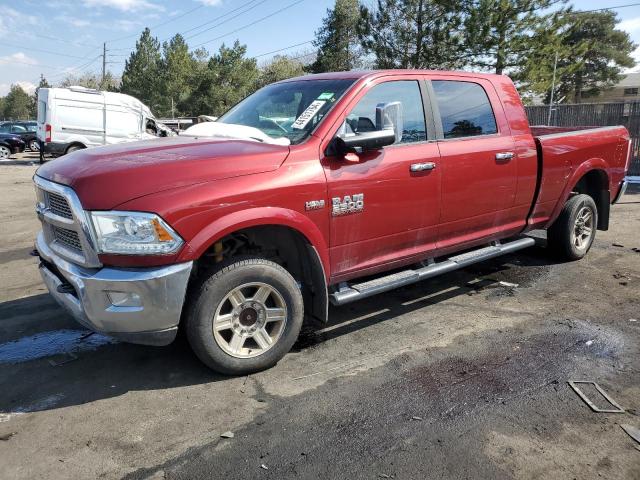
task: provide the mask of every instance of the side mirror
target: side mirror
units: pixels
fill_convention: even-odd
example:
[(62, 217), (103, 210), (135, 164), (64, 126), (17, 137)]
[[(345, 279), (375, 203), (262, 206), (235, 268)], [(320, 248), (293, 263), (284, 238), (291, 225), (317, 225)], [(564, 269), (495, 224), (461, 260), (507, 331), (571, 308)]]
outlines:
[(396, 135), (393, 129), (386, 129), (384, 130), (379, 130), (341, 137), (335, 137), (335, 144), (337, 153), (344, 155), (347, 153), (359, 150), (363, 151), (372, 150), (378, 150), (385, 146), (395, 143), (396, 139)]
[(402, 106), (401, 102), (391, 102), (387, 103), (381, 103), (376, 106), (376, 121), (375, 130), (352, 134), (346, 133), (346, 122), (341, 132), (334, 139), (328, 150), (327, 154), (334, 154), (343, 157), (348, 153), (365, 151), (370, 150), (377, 150), (400, 141), (402, 137), (403, 128), (402, 123)]
[(376, 106), (376, 130), (380, 130), (393, 129), (395, 136), (395, 142), (401, 142), (403, 130), (402, 118), (403, 120), (402, 109), (402, 103), (398, 101), (394, 102), (381, 103)]

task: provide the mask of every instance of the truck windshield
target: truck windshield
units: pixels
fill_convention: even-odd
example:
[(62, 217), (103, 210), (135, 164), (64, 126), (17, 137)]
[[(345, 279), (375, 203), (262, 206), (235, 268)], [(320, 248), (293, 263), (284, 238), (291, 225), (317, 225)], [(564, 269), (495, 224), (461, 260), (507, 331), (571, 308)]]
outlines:
[(306, 80), (287, 82), (269, 85), (259, 90), (242, 101), (217, 120), (221, 123), (241, 125), (256, 128), (272, 138), (287, 138), (291, 144), (298, 144), (305, 140), (338, 100), (353, 83), (354, 79), (340, 79), (338, 80)]

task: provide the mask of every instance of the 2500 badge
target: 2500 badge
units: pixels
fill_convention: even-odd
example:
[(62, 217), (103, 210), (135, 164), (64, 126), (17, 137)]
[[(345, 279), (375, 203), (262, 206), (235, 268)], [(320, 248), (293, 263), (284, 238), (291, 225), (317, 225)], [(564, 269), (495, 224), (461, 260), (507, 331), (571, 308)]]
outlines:
[(347, 195), (343, 198), (337, 197), (332, 198), (332, 216), (339, 216), (347, 214), (362, 212), (364, 208), (364, 193), (358, 193), (360, 194)]

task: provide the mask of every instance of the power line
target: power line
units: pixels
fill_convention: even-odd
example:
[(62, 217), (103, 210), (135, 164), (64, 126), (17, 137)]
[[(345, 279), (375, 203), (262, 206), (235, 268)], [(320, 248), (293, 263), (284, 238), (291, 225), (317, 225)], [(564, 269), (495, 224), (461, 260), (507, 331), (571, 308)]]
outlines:
[(69, 58), (84, 59), (87, 57), (85, 56), (83, 57), (79, 56), (62, 53), (41, 49), (30, 47), (26, 47), (22, 45), (17, 45), (5, 42), (3, 42), (0, 45), (5, 46), (27, 50), (37, 51), (38, 52), (67, 57)]
[(312, 43), (314, 42), (314, 40), (310, 40), (308, 41), (307, 41), (284, 47), (280, 49), (257, 55), (256, 55), (252, 58), (258, 58), (276, 53), (293, 48)]
[[(152, 30), (160, 27), (184, 17), (189, 14), (205, 6), (201, 4), (187, 11), (180, 15), (171, 18), (165, 21), (148, 28)], [(109, 40), (108, 39), (107, 43), (111, 43), (130, 38), (138, 36), (138, 34), (132, 34), (128, 35)]]
[[(236, 8), (229, 11), (213, 19), (191, 28), (187, 30), (182, 32), (183, 35), (192, 31), (200, 28), (214, 22), (226, 17), (231, 14), (251, 4), (256, 2), (258, 0), (251, 0), (245, 3), (244, 3)], [(259, 3), (264, 3), (263, 1)]]
[(77, 42), (63, 39), (58, 37), (51, 36), (39, 34), (37, 33), (29, 32), (27, 36), (33, 36), (46, 39), (77, 46), (82, 47), (89, 47), (98, 48), (97, 45), (82, 43)]
[[(268, 0), (263, 0), (246, 9), (231, 17), (226, 19), (203, 30), (192, 35), (185, 37), (185, 39), (193, 38), (204, 33), (220, 26), (254, 9), (267, 1)], [(201, 25), (198, 27), (193, 28), (184, 33), (183, 34), (201, 27), (205, 25)], [(228, 14), (235, 12), (239, 9), (235, 9)], [(248, 4), (253, 3), (254, 0), (252, 2), (248, 2)], [(206, 24), (211, 23), (210, 21)]]
[(634, 4), (629, 4), (621, 5), (610, 7), (605, 7), (597, 9), (587, 10), (582, 10), (570, 12), (566, 12), (565, 15), (590, 13), (595, 12), (608, 10), (612, 10), (630, 7), (639, 6), (640, 6), (640, 3), (632, 3)]
[(298, 0), (272, 13), (267, 15), (247, 24), (236, 29), (214, 38), (208, 40), (200, 44), (195, 46), (194, 48), (200, 47), (206, 44), (220, 39), (250, 27), (256, 24), (274, 16), (296, 5), (301, 3), (306, 0)]

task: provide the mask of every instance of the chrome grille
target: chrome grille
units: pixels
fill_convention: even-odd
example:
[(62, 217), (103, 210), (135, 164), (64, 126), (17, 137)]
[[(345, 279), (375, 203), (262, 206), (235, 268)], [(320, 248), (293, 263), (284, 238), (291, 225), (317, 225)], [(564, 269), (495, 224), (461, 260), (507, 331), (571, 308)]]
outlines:
[(66, 247), (78, 252), (82, 252), (82, 248), (80, 240), (77, 232), (60, 227), (56, 226), (52, 226), (52, 232), (55, 240), (59, 243)]
[(46, 202), (47, 200), (47, 206), (52, 213), (61, 217), (71, 219), (73, 218), (72, 212), (66, 199), (62, 196), (58, 194), (51, 192), (45, 192)]
[(34, 178), (37, 200), (36, 210), (42, 223), (44, 240), (54, 253), (75, 264), (90, 268), (97, 268), (102, 266), (93, 242), (89, 223), (82, 206), (76, 194), (70, 187), (49, 181), (36, 175)]

